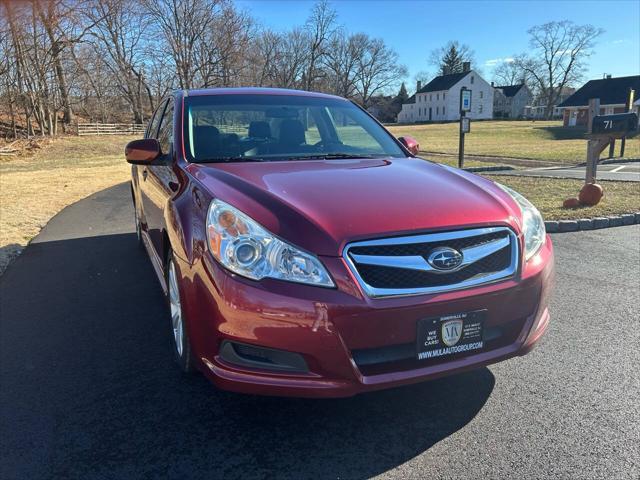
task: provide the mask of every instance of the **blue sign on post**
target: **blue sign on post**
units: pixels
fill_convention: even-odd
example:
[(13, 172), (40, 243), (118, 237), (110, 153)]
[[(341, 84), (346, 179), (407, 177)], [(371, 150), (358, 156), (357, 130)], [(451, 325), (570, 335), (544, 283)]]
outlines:
[(464, 87), (461, 91), (461, 104), (460, 106), (461, 112), (467, 112), (471, 110), (471, 90), (469, 90), (465, 88)]

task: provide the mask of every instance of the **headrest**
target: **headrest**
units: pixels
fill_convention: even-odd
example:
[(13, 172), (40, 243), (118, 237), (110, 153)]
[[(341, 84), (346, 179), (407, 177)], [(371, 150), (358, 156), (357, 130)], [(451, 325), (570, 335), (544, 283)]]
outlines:
[(305, 134), (303, 125), (299, 120), (289, 119), (285, 119), (280, 123), (279, 138), (280, 143), (285, 145), (296, 146), (305, 143)]
[(254, 138), (271, 138), (271, 130), (270, 126), (267, 122), (263, 121), (252, 121), (249, 125), (248, 132), (248, 136)]

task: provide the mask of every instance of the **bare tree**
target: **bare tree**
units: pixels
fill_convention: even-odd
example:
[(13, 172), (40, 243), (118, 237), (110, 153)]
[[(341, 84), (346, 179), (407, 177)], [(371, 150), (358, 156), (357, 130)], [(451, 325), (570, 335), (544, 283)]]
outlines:
[(143, 123), (145, 116), (145, 103), (144, 99), (145, 91), (149, 98), (149, 90), (145, 80), (144, 63), (144, 46), (147, 40), (146, 34), (150, 24), (146, 15), (129, 0), (94, 0), (86, 11), (86, 16), (94, 25), (90, 32), (94, 47), (111, 72), (120, 92), (126, 99), (131, 108), (135, 123)]
[(329, 42), (336, 30), (337, 13), (329, 4), (327, 0), (320, 0), (313, 8), (310, 16), (305, 25), (305, 29), (309, 36), (308, 56), (305, 74), (304, 89), (311, 90), (316, 83), (321, 70), (318, 67), (326, 53)]
[(420, 71), (415, 74), (413, 78), (414, 82), (413, 86), (417, 86), (417, 85), (419, 81), (422, 86), (425, 86), (433, 77), (433, 76), (430, 72), (424, 71)]
[(207, 37), (208, 41), (200, 43), (200, 48), (205, 50), (199, 58), (206, 65), (202, 69), (202, 86), (237, 86), (243, 84), (248, 66), (247, 57), (247, 52), (255, 35), (253, 19), (247, 14), (239, 11), (231, 4), (224, 4), (216, 16), (213, 23), (214, 27)]
[(558, 22), (549, 22), (529, 29), (531, 52), (517, 56), (515, 60), (516, 67), (520, 69), (530, 77), (545, 105), (546, 117), (550, 118), (561, 94), (564, 88), (573, 84), (583, 78), (586, 66), (585, 61), (592, 54), (595, 40), (605, 31), (592, 25), (578, 25), (566, 20)]
[(356, 91), (356, 82), (367, 42), (363, 41), (363, 37), (356, 35), (347, 36), (344, 32), (339, 32), (334, 35), (329, 44), (329, 47), (325, 56), (323, 68), (326, 72), (327, 86), (331, 93), (345, 97), (353, 97)]
[(60, 124), (67, 126), (75, 116), (86, 120), (144, 122), (161, 97), (177, 86), (187, 89), (196, 87), (257, 85), (327, 91), (357, 100), (365, 106), (385, 103), (375, 97), (391, 93), (406, 74), (406, 68), (398, 64), (398, 55), (382, 41), (363, 34), (352, 34), (337, 26), (337, 15), (326, 0), (321, 0), (314, 5), (305, 24), (280, 32), (259, 28), (249, 14), (236, 8), (232, 0), (26, 0), (19, 2), (0, 0), (0, 107), (10, 121), (0, 125), (5, 135), (55, 135)]
[(308, 56), (308, 44), (306, 34), (302, 28), (297, 28), (281, 36), (279, 47), (276, 55), (274, 67), (275, 81), (274, 86), (286, 88), (301, 88), (303, 84), (304, 73)]
[(215, 68), (216, 56), (208, 42), (211, 32), (216, 28), (215, 21), (222, 4), (222, 0), (143, 0), (143, 4), (159, 27), (170, 57), (173, 61), (180, 88), (187, 89), (198, 87), (203, 83), (209, 83), (210, 71)]
[(407, 75), (407, 71), (406, 67), (398, 63), (398, 54), (393, 50), (386, 46), (383, 40), (379, 39), (371, 39), (365, 34), (356, 34), (357, 41), (364, 45), (363, 54), (359, 61), (358, 72), (355, 85), (356, 91), (364, 107), (368, 107), (373, 96), (386, 90), (396, 85), (401, 79)]
[(57, 87), (55, 83), (53, 72), (54, 61), (50, 42), (37, 14), (37, 6), (35, 2), (20, 4), (4, 3), (6, 19), (9, 33), (7, 39), (11, 41), (14, 60), (12, 65), (15, 70), (15, 77), (17, 85), (17, 101), (23, 106), (28, 136), (34, 133), (32, 119), (38, 124), (41, 135), (55, 135), (57, 128), (57, 111), (59, 107), (59, 98), (56, 98)]

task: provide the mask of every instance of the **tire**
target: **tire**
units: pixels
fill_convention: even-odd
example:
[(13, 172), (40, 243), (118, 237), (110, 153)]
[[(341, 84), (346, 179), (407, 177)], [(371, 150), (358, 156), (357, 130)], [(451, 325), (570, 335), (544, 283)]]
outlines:
[(169, 252), (166, 265), (167, 299), (170, 312), (170, 325), (172, 336), (172, 344), (174, 357), (180, 369), (184, 373), (189, 373), (193, 371), (193, 365), (191, 353), (191, 347), (186, 328), (181, 304), (176, 265), (171, 251)]

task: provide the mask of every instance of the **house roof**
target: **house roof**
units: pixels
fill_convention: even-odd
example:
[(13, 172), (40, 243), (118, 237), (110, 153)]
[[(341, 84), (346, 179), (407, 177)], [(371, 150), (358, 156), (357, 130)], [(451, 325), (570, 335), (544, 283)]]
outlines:
[(505, 96), (508, 97), (512, 97), (516, 95), (524, 85), (523, 83), (515, 85), (499, 86), (493, 87), (496, 89), (500, 89)]
[(406, 102), (403, 102), (403, 104), (415, 104), (415, 94), (408, 98)]
[(463, 78), (471, 72), (469, 70), (468, 72), (464, 72), (453, 74), (439, 76), (435, 78), (417, 92), (418, 93), (424, 93), (437, 91), (448, 90), (461, 80)]
[(633, 76), (601, 79), (589, 81), (572, 95), (559, 105), (559, 107), (588, 106), (589, 99), (594, 98), (600, 98), (600, 105), (625, 104), (626, 102), (629, 88), (633, 88), (640, 95), (640, 75)]

